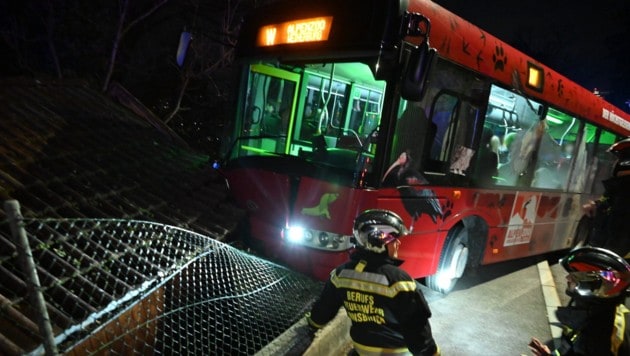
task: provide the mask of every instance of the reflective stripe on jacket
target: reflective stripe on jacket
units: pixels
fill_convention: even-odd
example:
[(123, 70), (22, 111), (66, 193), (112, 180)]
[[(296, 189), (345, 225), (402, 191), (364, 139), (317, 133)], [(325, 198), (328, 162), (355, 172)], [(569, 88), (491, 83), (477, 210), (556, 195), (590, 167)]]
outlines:
[(429, 321), (431, 314), (427, 303), (416, 282), (404, 271), (398, 267), (403, 262), (385, 255), (360, 250), (351, 256), (351, 260), (333, 271), (323, 290), (321, 295), (312, 308), (308, 323), (316, 327), (324, 325), (335, 316), (339, 308), (343, 306), (352, 322), (350, 334), (357, 351), (362, 355), (402, 355), (406, 354), (432, 355), (437, 352), (437, 346), (432, 336)]

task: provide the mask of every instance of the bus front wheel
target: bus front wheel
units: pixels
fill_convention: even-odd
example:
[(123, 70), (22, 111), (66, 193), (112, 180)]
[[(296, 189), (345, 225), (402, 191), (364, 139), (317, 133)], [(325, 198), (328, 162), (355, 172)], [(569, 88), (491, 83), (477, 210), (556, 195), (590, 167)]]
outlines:
[(444, 294), (447, 294), (452, 291), (460, 277), (462, 276), (468, 262), (469, 251), (468, 244), (468, 233), (466, 228), (462, 225), (457, 225), (450, 231), (446, 242), (442, 250), (437, 270), (435, 274), (427, 277), (426, 280), (427, 287)]

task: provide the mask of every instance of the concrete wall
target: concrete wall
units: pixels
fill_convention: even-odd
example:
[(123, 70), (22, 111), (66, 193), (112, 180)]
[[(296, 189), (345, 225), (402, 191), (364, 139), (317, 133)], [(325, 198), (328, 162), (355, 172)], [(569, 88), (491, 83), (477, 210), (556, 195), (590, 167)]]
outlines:
[(350, 321), (342, 307), (335, 318), (323, 328), (315, 332), (312, 328), (308, 326), (305, 317), (301, 319), (290, 328), (263, 349), (256, 354), (260, 356), (273, 355), (292, 355), (315, 356), (328, 355), (332, 356), (337, 355), (346, 355), (352, 348), (349, 333)]

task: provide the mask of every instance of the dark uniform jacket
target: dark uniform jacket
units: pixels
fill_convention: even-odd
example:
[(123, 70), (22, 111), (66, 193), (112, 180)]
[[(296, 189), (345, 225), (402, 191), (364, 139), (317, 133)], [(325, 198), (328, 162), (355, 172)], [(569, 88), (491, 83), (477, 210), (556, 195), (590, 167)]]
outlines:
[(590, 243), (595, 246), (607, 248), (625, 258), (630, 251), (630, 176), (623, 176), (619, 177), (612, 177), (602, 182), (605, 188), (605, 193), (597, 202), (596, 210), (593, 225), (593, 229), (590, 238)]
[(556, 315), (564, 327), (561, 343), (557, 350), (552, 351), (551, 355), (592, 355), (603, 356), (607, 355), (626, 356), (630, 355), (630, 313), (624, 304), (609, 303), (605, 305), (599, 305), (583, 308), (570, 306), (558, 308)]
[(315, 303), (308, 318), (309, 325), (319, 328), (334, 318), (342, 304), (352, 322), (350, 333), (356, 351), (362, 355), (402, 355), (411, 353), (419, 355), (433, 355), (438, 353), (437, 346), (432, 336), (429, 320), (431, 313), (423, 294), (417, 287), (417, 282), (404, 271), (398, 267), (403, 261), (391, 258), (384, 254), (378, 254), (358, 249), (351, 257), (350, 261), (332, 271), (319, 299)]

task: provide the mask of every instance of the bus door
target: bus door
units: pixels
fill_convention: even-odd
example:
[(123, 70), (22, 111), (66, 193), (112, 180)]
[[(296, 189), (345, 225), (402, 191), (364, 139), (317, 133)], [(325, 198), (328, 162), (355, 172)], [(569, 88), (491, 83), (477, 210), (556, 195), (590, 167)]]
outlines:
[(390, 162), (395, 161), (403, 151), (411, 158), (410, 166), (422, 173), (431, 185), (470, 185), (475, 173), (475, 166), (484, 120), (485, 105), (488, 97), (489, 83), (478, 75), (436, 55), (431, 66), (431, 70), (422, 99), (417, 102), (402, 100), (398, 106), (398, 116)]
[[(282, 154), (288, 153), (290, 143), (288, 139), (296, 109), (297, 97), (297, 89), (299, 85), (300, 75), (265, 64), (252, 64), (250, 70), (247, 94), (245, 101), (244, 119), (241, 136), (250, 137), (236, 149), (249, 151), (253, 154), (269, 153)], [(243, 151), (238, 155), (246, 155)]]
[(432, 147), (431, 158), (433, 162), (437, 162), (441, 172), (450, 174), (454, 177), (467, 177), (477, 148), (475, 133), (482, 121), (480, 108), (463, 97), (459, 97), (454, 93), (445, 90), (437, 96), (433, 108), (432, 117), (436, 127), (436, 138)]

